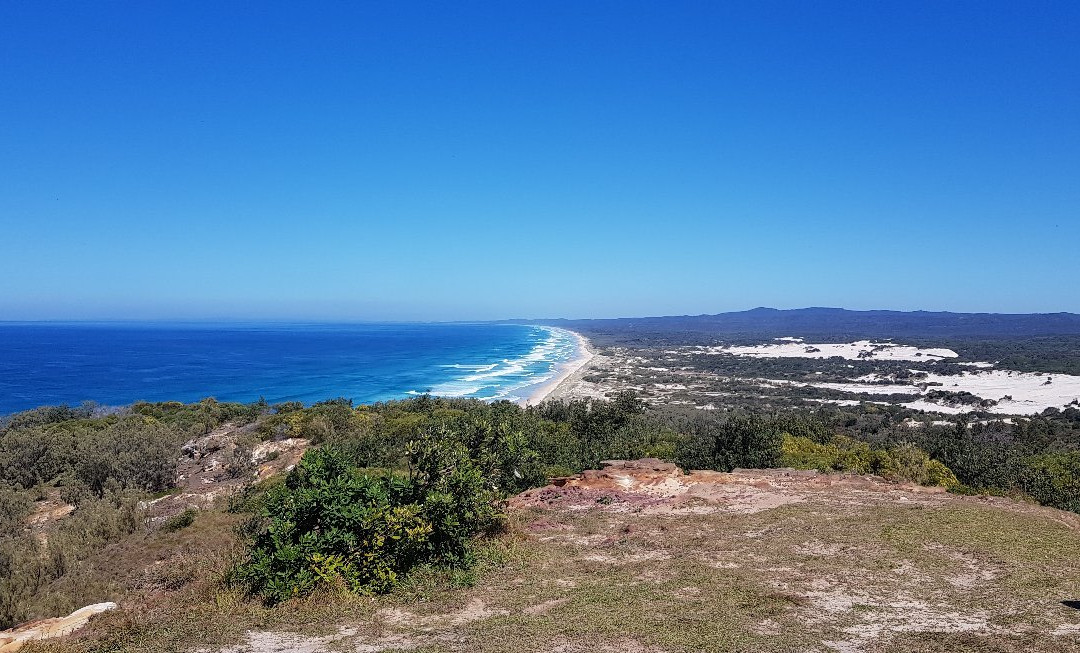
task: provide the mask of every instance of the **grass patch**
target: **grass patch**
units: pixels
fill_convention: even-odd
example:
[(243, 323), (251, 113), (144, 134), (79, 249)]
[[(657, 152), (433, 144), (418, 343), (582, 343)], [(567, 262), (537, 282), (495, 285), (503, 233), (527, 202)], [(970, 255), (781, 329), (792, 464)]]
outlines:
[[(406, 577), (395, 592), (380, 597), (361, 596), (330, 587), (271, 608), (222, 587), (210, 570), (141, 607), (104, 616), (87, 636), (62, 643), (43, 643), (31, 650), (63, 652), (145, 651), (155, 653), (195, 647), (216, 648), (242, 641), (247, 630), (334, 636), (342, 624), (356, 630), (352, 638), (325, 645), (353, 651), (357, 644), (384, 645), (406, 642), (419, 651), (529, 651), (614, 649), (664, 652), (821, 650), (825, 641), (873, 652), (930, 651), (1025, 653), (1071, 650), (1078, 638), (1051, 634), (1058, 626), (1075, 622), (1075, 613), (1059, 604), (1062, 599), (1080, 599), (1080, 577), (1073, 564), (1080, 552), (1080, 533), (1053, 513), (1018, 504), (999, 504), (941, 494), (903, 504), (891, 492), (844, 494), (834, 488), (799, 503), (751, 514), (729, 512), (683, 515), (620, 512), (618, 504), (575, 511), (531, 509), (513, 516), (505, 534), (479, 542), (469, 572), (422, 564)], [(157, 538), (183, 538), (212, 526), (225, 527), (222, 513), (204, 513), (188, 528)]]

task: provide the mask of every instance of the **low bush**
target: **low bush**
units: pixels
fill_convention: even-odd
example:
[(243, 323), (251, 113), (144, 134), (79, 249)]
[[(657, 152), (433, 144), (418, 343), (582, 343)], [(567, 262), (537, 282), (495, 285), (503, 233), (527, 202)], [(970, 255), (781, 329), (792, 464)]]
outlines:
[(1045, 454), (1031, 457), (1025, 460), (1020, 475), (1019, 485), (1026, 494), (1043, 504), (1080, 513), (1080, 452), (1073, 451), (1065, 453)]
[(353, 591), (386, 591), (394, 585), (398, 575), (420, 560), (432, 531), (431, 525), (421, 517), (421, 507), (412, 501), (414, 489), (409, 481), (396, 475), (378, 477), (362, 474), (342, 455), (330, 447), (309, 451), (287, 479), (286, 484), (269, 491), (262, 517), (268, 523), (253, 539), (249, 560), (242, 563), (235, 572), (235, 578), (271, 604), (309, 593), (321, 584), (342, 581)]
[(1025, 456), (1024, 449), (1010, 428), (1003, 424), (983, 425), (960, 422), (951, 428), (935, 429), (921, 429), (912, 434), (917, 444), (934, 458), (947, 466), (963, 484), (975, 490), (1001, 493), (1018, 490)]
[(248, 558), (235, 569), (234, 579), (271, 604), (309, 593), (321, 585), (343, 584), (352, 591), (379, 593), (391, 590), (410, 569), (423, 562), (457, 567), (468, 563), (471, 540), (475, 535), (495, 528), (501, 522), (498, 510), (499, 487), (492, 482), (493, 468), (503, 464), (496, 451), (470, 451), (457, 437), (426, 437), (411, 448), (410, 474), (388, 472), (380, 475), (360, 470), (347, 455), (330, 446), (309, 451), (281, 486), (270, 488), (259, 516)]
[(163, 523), (160, 530), (167, 533), (179, 531), (192, 525), (198, 515), (198, 510), (194, 508), (188, 508), (179, 514), (170, 518)]
[(685, 469), (707, 469), (728, 472), (735, 468), (766, 468), (779, 466), (781, 455), (782, 434), (776, 426), (757, 416), (730, 415), (717, 418), (707, 413), (697, 413), (689, 416), (684, 423), (675, 427), (686, 436), (679, 443), (674, 456), (676, 462)]
[(909, 481), (923, 485), (955, 488), (960, 485), (955, 476), (945, 465), (933, 459), (924, 451), (907, 442), (884, 448), (876, 448), (866, 443), (839, 434), (823, 444), (804, 437), (785, 434), (782, 441), (780, 462), (782, 466), (800, 469), (816, 469), (823, 472), (840, 471), (862, 474), (876, 474), (892, 480)]
[[(50, 530), (47, 542), (40, 542), (18, 523), (0, 532), (0, 630), (33, 618), (56, 615), (41, 611), (39, 593), (51, 583), (72, 571), (87, 557), (139, 529), (142, 523), (136, 498), (125, 494), (113, 494), (101, 499), (88, 499)], [(7, 495), (6, 501), (11, 515), (24, 514), (28, 507), (24, 501)]]

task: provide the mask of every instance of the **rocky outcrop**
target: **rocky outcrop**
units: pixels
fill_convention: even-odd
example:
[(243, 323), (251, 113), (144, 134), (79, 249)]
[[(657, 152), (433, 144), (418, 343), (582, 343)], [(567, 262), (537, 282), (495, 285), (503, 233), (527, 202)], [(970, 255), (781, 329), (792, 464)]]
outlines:
[(879, 477), (837, 474), (820, 474), (812, 470), (777, 469), (749, 470), (737, 469), (729, 473), (701, 470), (685, 473), (675, 465), (656, 459), (643, 459), (631, 461), (617, 460), (602, 461), (602, 469), (585, 471), (572, 477), (554, 478), (549, 486), (527, 491), (509, 500), (512, 507), (542, 506), (572, 508), (599, 507), (607, 511), (685, 512), (697, 513), (722, 511), (752, 513), (802, 501), (809, 495), (824, 492), (837, 495), (853, 492), (871, 491), (884, 495), (894, 494), (899, 501), (933, 501), (944, 493), (944, 489), (893, 483)]
[(291, 438), (278, 440), (258, 441), (252, 425), (238, 426), (226, 424), (205, 435), (190, 440), (182, 446), (177, 466), (177, 484), (175, 492), (145, 504), (150, 511), (152, 523), (157, 524), (190, 508), (203, 510), (212, 508), (218, 500), (240, 491), (247, 484), (289, 470), (297, 464), (310, 443), (307, 439)]

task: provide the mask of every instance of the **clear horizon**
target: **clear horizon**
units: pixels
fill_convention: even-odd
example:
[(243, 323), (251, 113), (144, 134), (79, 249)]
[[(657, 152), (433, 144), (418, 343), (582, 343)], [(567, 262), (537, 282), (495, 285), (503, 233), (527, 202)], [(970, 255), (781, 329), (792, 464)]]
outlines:
[(1080, 5), (1073, 3), (744, 3), (579, 3), (350, 6), (77, 4), (41, 1), (0, 6), (0, 179), (0, 321), (472, 321), (714, 314), (762, 306), (1009, 313), (1079, 312), (1080, 210)]
[(9, 325), (53, 324), (94, 325), (118, 325), (127, 324), (147, 326), (159, 325), (164, 326), (239, 326), (246, 325), (342, 326), (368, 324), (463, 324), (524, 324), (565, 321), (672, 318), (691, 317), (747, 312), (760, 309), (786, 311), (792, 311), (813, 309), (840, 310), (853, 312), (946, 313), (961, 315), (1080, 315), (1069, 311), (1022, 313), (1003, 311), (962, 312), (958, 311), (917, 309), (906, 311), (885, 308), (867, 309), (849, 309), (841, 307), (801, 307), (786, 309), (759, 306), (751, 308), (709, 313), (693, 313), (658, 315), (627, 315), (596, 317), (572, 317), (554, 316), (526, 318), (522, 317), (496, 318), (485, 320), (392, 320), (272, 318), (230, 318), (226, 317), (190, 318), (124, 318), (0, 320), (0, 326)]

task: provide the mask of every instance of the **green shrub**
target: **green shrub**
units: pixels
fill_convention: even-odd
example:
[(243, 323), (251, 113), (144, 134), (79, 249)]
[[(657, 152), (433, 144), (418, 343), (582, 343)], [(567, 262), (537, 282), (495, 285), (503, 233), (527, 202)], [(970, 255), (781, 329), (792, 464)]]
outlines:
[(176, 479), (177, 453), (183, 437), (151, 417), (132, 415), (102, 429), (85, 430), (80, 434), (73, 468), (76, 478), (85, 484), (96, 497), (103, 497), (108, 489), (133, 489), (146, 492), (157, 492), (173, 487)]
[(961, 421), (954, 428), (921, 430), (916, 442), (935, 459), (940, 461), (950, 469), (961, 483), (979, 491), (1009, 492), (1015, 489), (1021, 482), (1020, 478), (1024, 459), (1024, 452), (1011, 431), (1006, 425), (1000, 423), (988, 425), (977, 424), (969, 425)]
[(237, 567), (234, 577), (271, 604), (310, 592), (320, 585), (342, 583), (352, 591), (380, 593), (391, 590), (410, 569), (420, 563), (461, 564), (467, 562), (471, 537), (500, 523), (497, 507), (498, 490), (461, 441), (429, 437), (417, 442), (410, 452), (413, 460), (411, 477), (395, 473), (375, 475), (362, 472), (349, 457), (331, 446), (308, 451), (283, 484), (268, 491), (248, 559)]
[(271, 490), (267, 497), (264, 516), (268, 523), (255, 537), (249, 558), (237, 569), (236, 577), (255, 593), (261, 594), (269, 604), (312, 592), (319, 584), (343, 581), (351, 590), (381, 592), (392, 588), (400, 574), (422, 558), (432, 527), (420, 517), (421, 507), (410, 501), (413, 489), (407, 479), (391, 475), (380, 477), (362, 475), (341, 453), (329, 448), (309, 451), (287, 479), (286, 484)]
[(181, 513), (170, 518), (163, 523), (160, 529), (162, 532), (169, 533), (181, 530), (193, 524), (198, 514), (198, 510), (194, 508), (188, 508)]
[(942, 463), (933, 459), (924, 451), (909, 443), (903, 443), (887, 448), (873, 448), (867, 443), (840, 435), (835, 436), (823, 445), (808, 438), (784, 434), (781, 450), (781, 465), (801, 469), (815, 469), (823, 472), (840, 471), (861, 474), (876, 474), (892, 480), (910, 481), (921, 485), (957, 488), (960, 484), (950, 470)]
[(254, 483), (245, 485), (242, 489), (230, 495), (227, 502), (227, 512), (235, 514), (244, 513), (258, 513), (265, 509), (267, 495), (274, 488), (285, 484), (286, 476), (282, 475), (275, 475)]
[(924, 451), (909, 443), (902, 443), (884, 450), (875, 450), (873, 473), (892, 480), (904, 480), (927, 486), (944, 487), (952, 490), (960, 485), (954, 474), (941, 462), (933, 459)]
[(815, 469), (823, 472), (840, 471), (862, 474), (871, 473), (873, 466), (870, 446), (865, 443), (853, 440), (844, 436), (834, 436), (828, 443), (820, 444), (806, 437), (798, 437), (785, 434), (782, 439), (780, 465), (800, 469)]
[(442, 437), (427, 437), (416, 443), (411, 452), (415, 461), (414, 468), (415, 499), (421, 503), (421, 514), (430, 528), (428, 551), (430, 559), (443, 563), (458, 564), (465, 563), (472, 535), (492, 530), (499, 524), (501, 518), (497, 504), (503, 492), (501, 486), (514, 485), (520, 480), (505, 469), (510, 463), (498, 457), (500, 452), (481, 449), (470, 451), (465, 444), (444, 433)]
[(31, 501), (26, 492), (17, 492), (0, 487), (0, 538), (17, 534), (22, 530), (24, 520), (31, 510)]
[(18, 428), (0, 432), (0, 483), (16, 489), (26, 489), (60, 480), (64, 485), (81, 484), (87, 491), (76, 491), (77, 496), (91, 495), (101, 498), (110, 490), (135, 489), (154, 493), (174, 485), (177, 454), (181, 443), (187, 438), (187, 433), (149, 416), (136, 414), (122, 417), (116, 415), (103, 418), (83, 419), (26, 428)]
[(755, 416), (732, 415), (716, 418), (706, 413), (691, 416), (684, 426), (686, 438), (680, 442), (675, 453), (676, 462), (685, 469), (707, 469), (728, 472), (735, 468), (765, 468), (776, 467), (780, 463), (782, 437), (780, 432), (772, 423)]
[(1024, 462), (1021, 473), (1020, 486), (1024, 492), (1042, 504), (1080, 513), (1080, 452), (1073, 451), (1065, 453), (1045, 454), (1028, 458)]
[(14, 414), (7, 417), (0, 418), (0, 430), (10, 430), (43, 426), (72, 420), (92, 418), (98, 406), (92, 402), (83, 402), (79, 407), (74, 408), (67, 405), (51, 406), (45, 406)]
[(220, 402), (213, 398), (207, 398), (195, 403), (187, 404), (173, 401), (156, 403), (138, 402), (131, 406), (131, 413), (153, 418), (191, 436), (204, 434), (225, 423), (247, 424), (255, 421), (259, 416), (269, 412), (270, 408), (263, 399), (250, 405), (230, 402)]
[[(9, 530), (0, 530), (0, 629), (8, 628), (17, 623), (49, 614), (42, 609), (42, 601), (59, 600), (59, 612), (65, 614), (86, 603), (75, 604), (79, 599), (88, 597), (49, 596), (47, 590), (51, 583), (73, 570), (87, 557), (140, 528), (142, 521), (137, 501), (134, 496), (113, 494), (103, 499), (87, 499), (76, 510), (53, 526), (49, 531), (47, 543), (41, 543), (19, 524)], [(28, 509), (25, 499), (3, 493), (1, 500), (6, 503), (9, 516), (16, 519)]]

